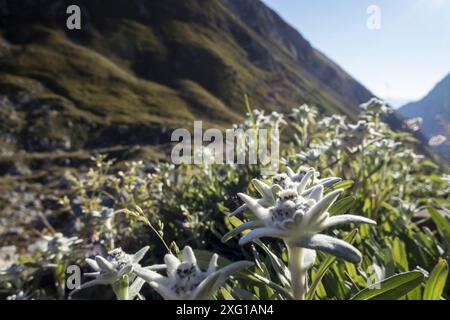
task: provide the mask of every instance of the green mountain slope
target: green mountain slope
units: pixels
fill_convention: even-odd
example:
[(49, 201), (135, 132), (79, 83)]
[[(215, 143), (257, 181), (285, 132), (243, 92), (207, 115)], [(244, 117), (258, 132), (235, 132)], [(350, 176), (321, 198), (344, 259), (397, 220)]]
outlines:
[[(358, 104), (369, 99), (372, 94), (312, 46), (297, 32), (272, 11), (259, 1), (218, 0), (202, 1), (198, 0), (132, 1), (110, 0), (69, 1), (55, 0), (24, 1), (2, 0), (0, 6), (3, 11), (0, 29), (0, 94), (3, 98), (1, 111), (6, 119), (2, 124), (0, 146), (4, 152), (25, 151), (74, 150), (88, 148), (109, 147), (119, 144), (157, 144), (168, 140), (167, 129), (190, 125), (194, 119), (202, 119), (209, 125), (227, 126), (240, 120), (244, 111), (243, 96), (248, 93), (254, 107), (275, 110), (285, 110), (305, 102), (315, 104), (325, 111), (343, 113), (353, 117), (356, 113)], [(66, 30), (67, 6), (74, 3), (80, 5), (82, 12), (82, 30)]]

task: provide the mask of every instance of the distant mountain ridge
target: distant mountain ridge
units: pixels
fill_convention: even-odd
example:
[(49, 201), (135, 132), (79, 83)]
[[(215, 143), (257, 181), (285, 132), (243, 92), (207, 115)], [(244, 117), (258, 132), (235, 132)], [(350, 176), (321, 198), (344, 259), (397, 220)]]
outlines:
[(409, 103), (405, 105), (398, 110), (400, 114), (406, 118), (414, 118), (419, 117), (423, 119), (423, 123), (420, 130), (429, 138), (438, 135), (442, 135), (447, 138), (447, 142), (437, 148), (449, 158), (450, 158), (450, 79), (450, 72), (446, 77), (439, 82), (424, 98), (416, 102)]
[[(73, 0), (0, 0), (1, 17), (0, 22), (0, 94), (5, 100), (5, 120), (0, 129), (0, 149), (33, 151), (72, 150), (133, 144), (157, 144), (168, 140), (167, 129), (188, 125), (195, 119), (201, 119), (210, 125), (226, 126), (242, 120), (244, 112), (243, 95), (249, 94), (253, 107), (271, 110), (286, 111), (302, 103), (316, 104), (322, 111), (344, 114), (354, 118), (358, 111), (358, 105), (372, 97), (371, 93), (334, 63), (315, 49), (294, 29), (287, 24), (273, 11), (258, 0), (245, 1), (237, 0), (153, 0), (107, 0)], [(72, 4), (80, 5), (82, 13), (82, 31), (66, 29), (66, 7)]]

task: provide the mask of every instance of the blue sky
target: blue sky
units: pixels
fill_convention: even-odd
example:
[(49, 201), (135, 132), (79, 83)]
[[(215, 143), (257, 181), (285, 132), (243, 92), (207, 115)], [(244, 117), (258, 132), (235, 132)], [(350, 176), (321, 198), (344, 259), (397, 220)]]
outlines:
[[(397, 106), (409, 101), (419, 99), (430, 91), (432, 87), (450, 72), (450, 0), (286, 0), (262, 0), (270, 7), (276, 11), (289, 23), (300, 31), (304, 37), (310, 41), (312, 45), (323, 52), (377, 95), (388, 100)], [(370, 5), (377, 5), (380, 10), (381, 30), (370, 30), (367, 26), (368, 15), (367, 10)]]

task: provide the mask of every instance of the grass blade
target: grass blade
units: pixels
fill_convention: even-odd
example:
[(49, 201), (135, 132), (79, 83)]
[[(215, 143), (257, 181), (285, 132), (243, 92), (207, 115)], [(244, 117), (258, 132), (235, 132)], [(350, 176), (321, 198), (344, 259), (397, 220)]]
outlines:
[(409, 292), (414, 289), (422, 283), (424, 276), (422, 272), (418, 271), (409, 272), (398, 274), (384, 280), (362, 290), (350, 299), (353, 300), (395, 300), (399, 299), (404, 296)]
[(447, 263), (444, 259), (440, 259), (439, 261), (433, 270), (426, 284), (423, 299), (426, 300), (440, 300), (442, 294), (445, 287), (449, 269)]

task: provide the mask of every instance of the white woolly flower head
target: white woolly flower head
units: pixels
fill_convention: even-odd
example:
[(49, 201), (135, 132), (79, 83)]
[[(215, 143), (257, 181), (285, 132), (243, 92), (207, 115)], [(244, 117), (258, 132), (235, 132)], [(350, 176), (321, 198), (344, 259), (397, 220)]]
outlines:
[(377, 98), (372, 98), (372, 99), (365, 103), (360, 105), (361, 109), (362, 109), (369, 113), (390, 113), (393, 111), (392, 110), (384, 101)]
[[(90, 277), (94, 279), (81, 285), (79, 288), (71, 292), (70, 296), (81, 290), (98, 285), (110, 285), (114, 287), (116, 285), (122, 280), (124, 276), (132, 276), (132, 272), (133, 268), (140, 267), (139, 263), (150, 248), (146, 246), (134, 254), (126, 254), (120, 247), (110, 251), (106, 257), (97, 256), (93, 259), (87, 258), (86, 263), (95, 271), (90, 273), (86, 273), (85, 276)], [(144, 282), (138, 279), (133, 284), (134, 292), (127, 294), (129, 299), (133, 299), (138, 293)]]
[(50, 258), (62, 259), (62, 257), (71, 253), (75, 247), (84, 241), (75, 236), (73, 237), (66, 237), (61, 233), (56, 233), (50, 236), (45, 236), (43, 237), (46, 242), (44, 246), (46, 251), (49, 255), (49, 259)]
[[(276, 201), (280, 196), (286, 194), (279, 191), (288, 190), (295, 191), (298, 196), (305, 196), (311, 193), (314, 186), (321, 185), (325, 187), (331, 186), (341, 181), (341, 178), (331, 177), (320, 179), (320, 173), (315, 170), (315, 169), (307, 167), (301, 167), (296, 171), (287, 166), (286, 173), (275, 174), (271, 179), (271, 185), (257, 179), (252, 180), (253, 185), (261, 196), (257, 201), (261, 205), (264, 207), (269, 207), (274, 205)], [(248, 204), (244, 204), (234, 211), (231, 215), (236, 215), (246, 210)]]
[[(298, 185), (287, 175), (280, 175), (274, 182), (281, 182), (285, 186), (290, 184), (289, 188), (279, 190), (271, 206), (263, 206), (267, 202), (260, 199), (255, 199), (245, 194), (240, 193), (238, 195), (255, 217), (255, 220), (248, 221), (228, 233), (224, 238), (228, 238), (246, 230), (252, 230), (240, 239), (239, 244), (244, 245), (258, 238), (267, 237), (282, 239), (291, 247), (300, 247), (315, 250), (321, 250), (355, 263), (360, 263), (361, 255), (357, 249), (344, 241), (319, 233), (325, 230), (342, 224), (353, 223), (377, 224), (373, 221), (364, 217), (352, 215), (340, 215), (330, 216), (328, 211), (344, 190), (339, 189), (324, 195), (324, 186), (328, 183), (333, 184), (337, 182), (336, 178), (331, 178), (319, 180), (314, 185), (310, 184), (316, 174), (315, 169), (309, 169)], [(289, 170), (291, 176), (296, 173)]]
[(165, 263), (164, 267), (167, 271), (167, 276), (164, 276), (152, 270), (152, 267), (140, 268), (135, 268), (134, 272), (145, 281), (166, 300), (202, 300), (209, 299), (223, 285), (230, 275), (242, 269), (252, 266), (253, 262), (243, 261), (232, 263), (221, 269), (217, 269), (218, 254), (213, 254), (206, 271), (202, 271), (198, 265), (195, 255), (191, 247), (187, 246), (182, 250), (182, 260), (172, 254), (167, 254), (164, 258)]
[(417, 117), (413, 118), (405, 120), (405, 123), (406, 127), (413, 131), (419, 131), (423, 123), (423, 118), (421, 117)]

